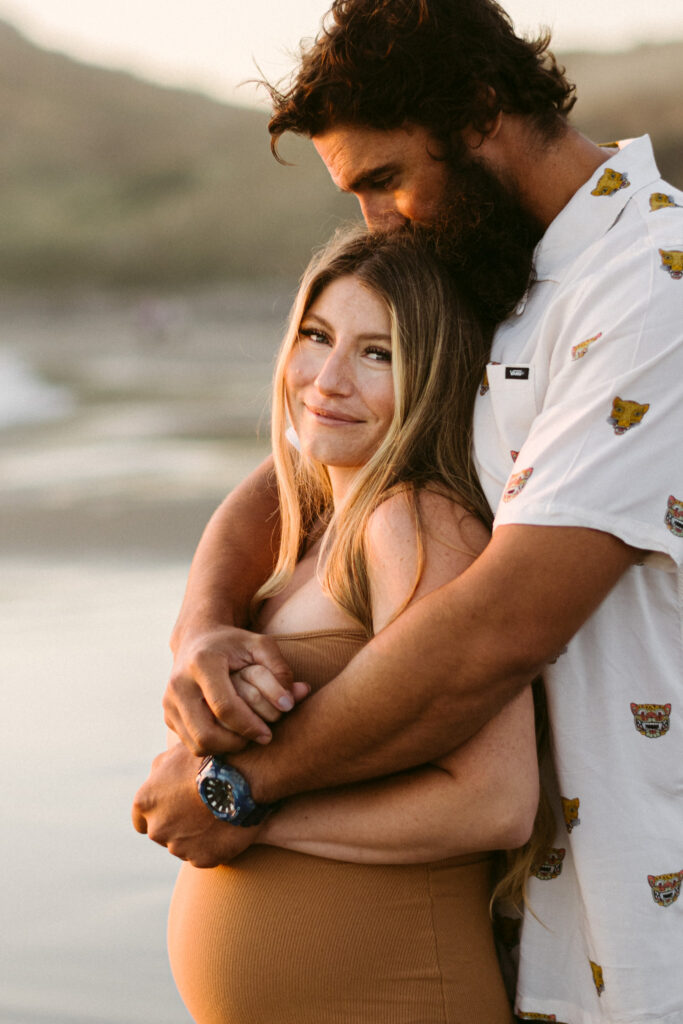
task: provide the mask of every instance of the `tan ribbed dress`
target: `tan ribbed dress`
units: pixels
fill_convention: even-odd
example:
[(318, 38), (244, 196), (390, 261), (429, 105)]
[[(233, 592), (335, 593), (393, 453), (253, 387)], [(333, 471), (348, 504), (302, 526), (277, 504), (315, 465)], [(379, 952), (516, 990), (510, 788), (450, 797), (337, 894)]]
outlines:
[[(169, 922), (169, 953), (176, 984), (196, 1024), (508, 1024), (513, 1021), (496, 960), (488, 909), (492, 858), (483, 854), (426, 864), (375, 866), (334, 861), (268, 847), (253, 846), (228, 866), (205, 870), (183, 865), (172, 899)], [(306, 679), (315, 690), (336, 675), (365, 642), (364, 634), (335, 630), (276, 638), (297, 679)]]

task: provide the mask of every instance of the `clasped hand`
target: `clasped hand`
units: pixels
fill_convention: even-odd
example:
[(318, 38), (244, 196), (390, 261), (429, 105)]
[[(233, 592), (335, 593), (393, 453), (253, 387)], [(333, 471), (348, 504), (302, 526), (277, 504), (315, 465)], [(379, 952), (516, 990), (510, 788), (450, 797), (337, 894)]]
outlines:
[(209, 868), (228, 863), (258, 838), (260, 826), (245, 828), (231, 825), (215, 818), (199, 797), (195, 781), (200, 759), (195, 757), (180, 743), (175, 743), (169, 750), (155, 758), (149, 777), (137, 793), (133, 805), (132, 818), (135, 829), (166, 848), (171, 854), (200, 868)]
[(204, 632), (178, 647), (171, 676), (163, 699), (164, 717), (167, 725), (195, 755), (210, 753), (234, 753), (244, 748), (249, 741), (267, 744), (273, 736), (267, 723), (272, 723), (307, 695), (309, 688), (305, 683), (293, 682), (290, 669), (272, 638), (237, 628), (220, 626)]
[(135, 829), (197, 867), (212, 867), (229, 862), (257, 839), (260, 827), (240, 828), (215, 819), (198, 795), (195, 779), (202, 753), (236, 753), (251, 740), (267, 744), (273, 736), (267, 723), (274, 723), (309, 692), (308, 684), (292, 682), (291, 673), (272, 638), (227, 626), (208, 631), (177, 650), (174, 667), (163, 701), (166, 725), (182, 740), (154, 760), (149, 777), (135, 796), (132, 815)]

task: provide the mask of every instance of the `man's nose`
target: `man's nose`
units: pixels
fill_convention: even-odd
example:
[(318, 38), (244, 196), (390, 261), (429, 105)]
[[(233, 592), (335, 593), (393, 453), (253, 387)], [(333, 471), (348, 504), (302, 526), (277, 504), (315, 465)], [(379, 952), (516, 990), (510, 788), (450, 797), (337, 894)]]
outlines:
[(401, 226), (407, 223), (408, 219), (399, 212), (391, 195), (383, 195), (381, 193), (359, 198), (362, 214), (368, 228), (372, 231), (387, 230)]

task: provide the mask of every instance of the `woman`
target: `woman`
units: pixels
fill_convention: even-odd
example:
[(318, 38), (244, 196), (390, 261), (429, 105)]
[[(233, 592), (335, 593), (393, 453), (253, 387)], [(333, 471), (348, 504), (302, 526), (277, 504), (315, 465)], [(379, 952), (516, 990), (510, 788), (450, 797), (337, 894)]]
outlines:
[[(168, 931), (171, 961), (178, 988), (197, 1024), (404, 1024), (499, 1024), (512, 1020), (494, 952), (489, 911), (496, 850), (520, 847), (529, 839), (539, 798), (532, 698), (527, 692), (513, 701), (468, 743), (431, 764), (381, 780), (304, 795), (285, 802), (259, 828), (256, 843), (229, 866), (203, 871), (184, 864), (173, 897)], [(471, 405), (486, 362), (488, 343), (424, 232), (372, 235), (355, 231), (332, 242), (312, 263), (304, 276), (280, 353), (274, 380), (273, 445), (282, 514), (281, 544), (275, 571), (254, 599), (253, 628), (275, 636), (295, 675), (317, 689), (334, 677), (367, 640), (420, 597), (463, 572), (487, 543), (490, 514), (469, 460)], [(246, 671), (238, 686), (255, 709), (273, 721), (273, 710)], [(298, 449), (286, 438), (288, 417), (298, 439)]]

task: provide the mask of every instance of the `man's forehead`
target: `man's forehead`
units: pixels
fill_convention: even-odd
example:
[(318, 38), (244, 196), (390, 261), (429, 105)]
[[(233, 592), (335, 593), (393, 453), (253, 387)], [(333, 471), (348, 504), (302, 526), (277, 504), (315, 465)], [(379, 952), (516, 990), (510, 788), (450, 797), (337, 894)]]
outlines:
[(348, 189), (355, 180), (372, 172), (379, 166), (394, 159), (399, 154), (392, 133), (350, 125), (341, 127), (336, 127), (313, 137), (312, 141), (321, 158), (326, 165), (334, 181), (340, 187)]
[(346, 191), (355, 191), (365, 180), (394, 169), (410, 159), (420, 158), (429, 159), (427, 144), (430, 137), (426, 130), (414, 125), (396, 129), (384, 130), (352, 125), (334, 127), (313, 137), (313, 143), (336, 185)]

